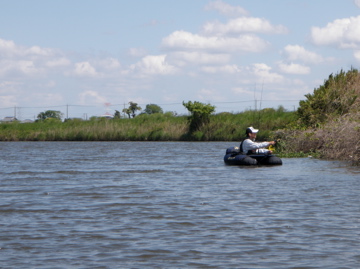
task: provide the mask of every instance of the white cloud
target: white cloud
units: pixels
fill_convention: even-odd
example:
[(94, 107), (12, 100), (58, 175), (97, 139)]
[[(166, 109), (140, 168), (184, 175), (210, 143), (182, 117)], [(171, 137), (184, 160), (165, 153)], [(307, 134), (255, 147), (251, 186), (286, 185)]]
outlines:
[(290, 74), (297, 74), (302, 75), (309, 74), (310, 72), (310, 68), (306, 66), (298, 64), (292, 63), (288, 64), (282, 63), (278, 63), (279, 67), (282, 72)]
[(81, 77), (95, 77), (100, 78), (112, 76), (117, 72), (118, 74), (121, 67), (120, 62), (116, 59), (111, 57), (92, 60), (87, 59), (83, 61), (75, 63), (73, 67), (69, 58), (60, 51), (46, 48), (42, 48), (38, 46), (26, 47), (17, 45), (12, 41), (0, 39), (0, 55), (1, 59), (0, 64), (0, 76), (5, 76), (20, 77), (25, 75), (29, 78), (41, 75), (43, 76), (52, 74), (58, 76), (64, 74), (70, 74)]
[(89, 59), (86, 61), (75, 63), (72, 72), (64, 72), (68, 75), (70, 74), (79, 77), (89, 77), (98, 79), (102, 79), (107, 78), (116, 77), (123, 73), (120, 62), (114, 58), (103, 58), (98, 59)]
[(172, 74), (176, 72), (176, 68), (168, 63), (166, 60), (166, 55), (149, 55), (145, 57), (141, 59), (141, 61), (131, 66), (130, 69), (142, 75), (165, 75)]
[(3, 107), (11, 107), (17, 105), (16, 99), (17, 99), (15, 95), (2, 95), (4, 94), (0, 95), (0, 106)]
[(241, 68), (234, 64), (234, 65), (215, 66), (206, 66), (201, 68), (202, 71), (206, 73), (215, 74), (221, 73), (228, 74), (233, 74), (241, 72), (242, 70)]
[(103, 104), (107, 103), (107, 102), (106, 98), (102, 96), (96, 91), (92, 90), (88, 90), (88, 91), (81, 92), (79, 95), (80, 103), (83, 104), (89, 105), (90, 104)]
[(177, 66), (183, 66), (187, 64), (224, 64), (230, 61), (230, 55), (228, 54), (212, 54), (204, 52), (193, 51), (185, 52), (179, 51), (181, 52), (176, 52), (169, 54), (168, 59), (169, 57), (169, 62), (170, 62)]
[(357, 61), (360, 61), (360, 50), (356, 50), (355, 52), (354, 50), (354, 56)]
[(46, 48), (42, 48), (38, 46), (33, 46), (28, 48), (23, 46), (16, 45), (13, 41), (9, 40), (0, 39), (0, 55), (3, 57), (23, 57), (36, 56), (49, 57), (54, 55), (55, 51), (52, 49)]
[(53, 80), (51, 80), (46, 83), (46, 87), (52, 88), (56, 86), (56, 82)]
[(7, 81), (1, 80), (0, 83), (0, 107), (12, 107), (18, 104), (18, 100), (17, 96), (20, 92), (16, 89), (21, 85), (21, 83), (12, 81)]
[(146, 49), (142, 48), (130, 48), (128, 52), (129, 55), (133, 57), (144, 57), (147, 53)]
[(201, 90), (197, 92), (197, 99), (199, 99), (199, 100), (207, 103), (211, 103), (213, 101), (223, 101), (225, 98), (223, 93), (218, 91), (214, 89), (201, 89)]
[(13, 76), (22, 76), (24, 75), (29, 76), (34, 75), (39, 73), (40, 71), (37, 67), (36, 69), (34, 62), (29, 60), (18, 60), (14, 61), (10, 60), (4, 60), (0, 62), (0, 77), (8, 75)]
[(50, 93), (43, 92), (39, 93), (35, 93), (33, 96), (33, 98), (34, 98), (40, 102), (41, 104), (52, 105), (58, 105), (63, 102), (63, 98), (62, 94), (58, 93)]
[(75, 75), (80, 76), (85, 76), (94, 77), (98, 75), (95, 68), (88, 62), (86, 61), (83, 62), (75, 63), (74, 72)]
[(248, 13), (245, 9), (239, 6), (233, 6), (219, 0), (211, 2), (207, 5), (205, 7), (206, 10), (216, 10), (222, 14), (228, 16), (232, 16), (247, 15)]
[(216, 35), (220, 36), (237, 34), (246, 33), (259, 33), (278, 34), (282, 34), (287, 33), (288, 29), (284, 26), (280, 25), (273, 26), (270, 22), (265, 19), (261, 18), (249, 17), (241, 17), (229, 21), (225, 24), (218, 22), (209, 22), (204, 25), (203, 28), (204, 33), (208, 35)]
[(38, 71), (35, 66), (33, 62), (31, 61), (23, 60), (25, 61), (18, 61), (17, 63), (17, 67), (22, 73), (30, 75), (38, 72)]
[(24, 55), (26, 50), (16, 45), (13, 41), (9, 40), (0, 39), (0, 55), (4, 58), (8, 58), (20, 55)]
[(244, 94), (248, 95), (252, 95), (254, 94), (254, 90), (248, 90), (241, 87), (234, 87), (236, 88), (232, 88), (231, 91), (233, 93), (237, 95), (244, 95)]
[(284, 49), (284, 54), (287, 60), (292, 61), (300, 61), (308, 63), (317, 64), (321, 63), (324, 61), (323, 57), (313, 52), (307, 50), (303, 47), (298, 45), (287, 45)]
[(38, 46), (33, 46), (26, 50), (25, 51), (27, 55), (31, 55), (46, 56), (52, 56), (54, 54), (52, 49), (44, 48), (42, 48)]
[(51, 67), (65, 66), (69, 66), (71, 63), (72, 62), (68, 59), (64, 57), (60, 57), (62, 58), (55, 58), (50, 60), (45, 63), (46, 66)]
[(283, 82), (284, 78), (284, 77), (276, 73), (271, 72), (272, 68), (269, 66), (265, 64), (261, 63), (256, 63), (258, 64), (253, 64), (251, 68), (252, 73), (262, 81), (262, 82), (267, 83), (279, 83)]
[(355, 5), (360, 8), (360, 0), (354, 0)]
[(360, 16), (356, 16), (358, 17), (353, 17), (341, 19), (336, 20), (327, 24), (326, 27), (321, 28), (319, 27), (312, 27), (311, 32), (311, 37), (314, 44), (319, 45), (334, 45), (340, 48), (345, 49), (353, 49), (360, 48)]
[(170, 49), (189, 50), (204, 50), (229, 52), (230, 51), (234, 52), (240, 51), (255, 52), (259, 52), (264, 50), (269, 44), (260, 38), (256, 36), (252, 35), (243, 35), (239, 37), (235, 38), (225, 37), (207, 37), (195, 34), (190, 33), (185, 31), (176, 31), (171, 34), (162, 40), (162, 45), (166, 48)]
[(121, 66), (120, 62), (117, 59), (113, 58), (107, 58), (100, 60), (97, 64), (102, 68), (108, 70), (116, 70), (120, 68)]
[(71, 65), (70, 60), (54, 49), (44, 48), (37, 46), (28, 47), (16, 45), (13, 41), (0, 39), (0, 55), (1, 59), (0, 64), (0, 76), (8, 75), (12, 77), (23, 77), (24, 75), (29, 78), (31, 76), (45, 75), (58, 68)]
[(12, 41), (8, 40), (0, 39), (0, 51), (13, 50), (14, 50), (15, 47), (15, 43)]

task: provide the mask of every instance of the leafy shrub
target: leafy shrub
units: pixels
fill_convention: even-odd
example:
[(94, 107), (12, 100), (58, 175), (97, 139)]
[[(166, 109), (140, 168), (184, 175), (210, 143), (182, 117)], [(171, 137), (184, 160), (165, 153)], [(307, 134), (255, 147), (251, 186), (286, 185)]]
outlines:
[(313, 94), (306, 94), (305, 96), (308, 100), (301, 101), (297, 112), (300, 120), (300, 124), (306, 127), (319, 127), (328, 120), (332, 118), (344, 115), (352, 110), (356, 104), (357, 97), (360, 93), (360, 75), (356, 69), (352, 69), (347, 72), (341, 71), (335, 75), (331, 74), (327, 80), (325, 80), (323, 85), (314, 90)]
[(194, 132), (198, 130), (204, 125), (209, 123), (210, 121), (210, 116), (215, 110), (215, 106), (208, 104), (204, 104), (200, 102), (197, 101), (193, 102), (189, 101), (188, 103), (183, 102), (183, 106), (188, 109), (188, 111), (192, 114), (189, 118), (190, 122), (190, 133)]

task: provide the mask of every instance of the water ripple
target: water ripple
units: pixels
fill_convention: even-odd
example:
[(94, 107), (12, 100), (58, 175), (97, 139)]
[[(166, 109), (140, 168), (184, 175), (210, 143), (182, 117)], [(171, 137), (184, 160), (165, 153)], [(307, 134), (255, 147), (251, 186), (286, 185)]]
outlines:
[(359, 170), (339, 162), (332, 162), (310, 159), (284, 159), (281, 167), (236, 167), (224, 165), (222, 159), (225, 149), (230, 146), (228, 142), (202, 143), (146, 142), (58, 143), (6, 143), (1, 143), (0, 200), (0, 268), (280, 268), (357, 268), (360, 263), (359, 239), (360, 235), (360, 192)]

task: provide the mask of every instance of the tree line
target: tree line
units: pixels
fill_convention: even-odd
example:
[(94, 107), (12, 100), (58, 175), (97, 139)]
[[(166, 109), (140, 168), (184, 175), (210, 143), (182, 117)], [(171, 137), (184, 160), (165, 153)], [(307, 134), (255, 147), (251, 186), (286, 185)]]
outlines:
[[(215, 106), (209, 104), (205, 104), (197, 101), (193, 102), (189, 101), (187, 103), (183, 102), (183, 106), (191, 113), (190, 123), (191, 122), (192, 129), (197, 129), (209, 121), (209, 117), (215, 110)], [(46, 110), (48, 111), (40, 112), (37, 116), (37, 121), (42, 121), (51, 119), (56, 120), (62, 120), (64, 115), (61, 111), (53, 110)], [(122, 112), (127, 115), (129, 119), (137, 116), (138, 112), (142, 110), (142, 109), (137, 103), (130, 101), (128, 107), (123, 109)], [(147, 104), (144, 110), (139, 114), (164, 114), (163, 109), (159, 105), (155, 104)], [(115, 110), (113, 117), (115, 119), (121, 119), (121, 114), (119, 110)], [(170, 112), (172, 115), (176, 116), (176, 113)]]
[[(43, 112), (40, 112), (37, 116), (37, 121), (42, 121), (50, 119), (58, 120), (62, 120), (64, 116), (64, 115), (61, 111), (53, 110), (47, 110)], [(142, 110), (142, 109), (137, 103), (130, 101), (128, 107), (123, 109), (122, 112), (126, 114), (129, 118), (134, 118), (137, 114), (137, 112)], [(148, 114), (163, 113), (163, 111), (161, 107), (155, 104), (148, 104), (142, 113)], [(121, 118), (121, 114), (119, 110), (115, 110), (113, 117), (117, 119)]]

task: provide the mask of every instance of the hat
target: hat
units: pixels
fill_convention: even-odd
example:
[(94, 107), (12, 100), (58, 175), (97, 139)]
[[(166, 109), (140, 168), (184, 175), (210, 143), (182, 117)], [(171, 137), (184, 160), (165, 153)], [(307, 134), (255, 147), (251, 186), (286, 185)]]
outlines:
[(251, 126), (252, 127), (248, 127), (246, 130), (246, 134), (252, 133), (256, 133), (260, 130), (256, 129), (255, 129)]

